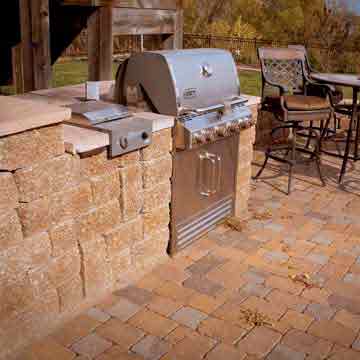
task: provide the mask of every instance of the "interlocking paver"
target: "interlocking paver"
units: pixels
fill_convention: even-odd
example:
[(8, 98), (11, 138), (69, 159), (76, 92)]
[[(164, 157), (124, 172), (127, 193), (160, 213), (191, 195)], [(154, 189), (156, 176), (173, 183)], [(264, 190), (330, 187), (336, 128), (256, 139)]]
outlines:
[(46, 339), (35, 343), (30, 346), (20, 355), (19, 360), (45, 360), (49, 359), (56, 360), (73, 360), (77, 355), (73, 352), (58, 344), (51, 339)]
[(195, 330), (197, 328), (201, 321), (205, 320), (208, 316), (208, 315), (197, 310), (189, 307), (183, 307), (171, 316), (171, 320), (172, 319), (178, 323), (189, 327)]
[(331, 355), (327, 358), (329, 358), (329, 360), (356, 360), (360, 358), (359, 353), (359, 352), (353, 350), (348, 348), (345, 348), (335, 344), (331, 352)]
[(287, 307), (288, 309), (292, 309), (297, 311), (301, 313), (302, 312), (303, 312), (308, 304), (307, 300), (299, 296), (290, 294), (282, 291), (277, 290), (273, 290), (267, 297), (267, 299), (270, 303), (278, 305)]
[(129, 286), (127, 287), (122, 289), (115, 292), (113, 293), (117, 296), (119, 296), (126, 299), (130, 302), (136, 304), (140, 306), (144, 305), (150, 302), (153, 296), (152, 292), (148, 290), (134, 286)]
[(288, 329), (292, 328), (304, 331), (306, 331), (314, 320), (315, 319), (310, 316), (293, 310), (288, 310), (284, 316), (280, 319), (281, 324), (284, 326)]
[(84, 315), (80, 315), (72, 321), (68, 323), (63, 327), (56, 331), (52, 336), (53, 339), (60, 344), (66, 347), (71, 345), (80, 339), (88, 335), (102, 323), (88, 316)]
[(356, 337), (356, 333), (352, 330), (335, 321), (324, 320), (320, 320), (315, 322), (310, 326), (309, 331), (310, 334), (317, 336), (346, 347), (351, 345), (354, 341)]
[(280, 344), (275, 347), (275, 348), (269, 355), (266, 360), (304, 360), (306, 356), (306, 354), (298, 351), (293, 350), (285, 345)]
[(264, 257), (266, 261), (271, 262), (285, 262), (289, 260), (289, 255), (286, 254), (286, 253), (279, 251), (268, 251), (270, 252), (266, 252), (263, 257)]
[(218, 296), (220, 297), (211, 297), (204, 294), (196, 294), (190, 299), (188, 304), (193, 308), (199, 310), (204, 313), (209, 314), (213, 312), (218, 308), (225, 303), (226, 299), (220, 295)]
[(213, 269), (226, 262), (226, 259), (223, 258), (218, 256), (214, 256), (213, 254), (208, 254), (210, 255), (205, 256), (186, 269), (189, 272), (194, 275), (204, 275)]
[(123, 321), (126, 321), (133, 316), (142, 309), (141, 308), (140, 306), (129, 301), (125, 299), (120, 298), (116, 304), (107, 310), (105, 311), (108, 313), (112, 316), (117, 318)]
[(231, 345), (235, 343), (243, 337), (247, 332), (247, 330), (243, 329), (238, 326), (228, 323), (228, 322), (211, 317), (210, 317), (203, 321), (202, 321), (198, 328), (199, 333), (205, 335), (214, 339), (225, 343)]
[(132, 325), (142, 330), (147, 333), (163, 338), (178, 326), (176, 322), (169, 319), (163, 316), (151, 311), (143, 309), (131, 318), (128, 322)]
[(100, 322), (105, 322), (110, 319), (110, 315), (98, 308), (94, 307), (93, 307), (86, 312), (86, 315)]
[(192, 276), (183, 282), (183, 286), (187, 288), (191, 289), (203, 294), (211, 296), (214, 296), (220, 292), (224, 289), (222, 285), (219, 284), (204, 277), (198, 276)]
[[(142, 360), (144, 359), (140, 356), (135, 354), (124, 350), (123, 347), (119, 346), (113, 346), (111, 349), (102, 354), (95, 359), (98, 360)], [(81, 358), (76, 358), (76, 360), (81, 360), (79, 359)], [(80, 359), (83, 360), (89, 360), (85, 358), (84, 359)]]
[(316, 264), (323, 265), (327, 264), (330, 258), (327, 255), (319, 253), (311, 253), (306, 256), (306, 259)]
[(347, 274), (346, 274), (343, 280), (344, 280), (345, 283), (348, 283), (352, 284), (356, 286), (360, 286), (360, 275), (355, 274), (351, 273)]
[(136, 354), (140, 355), (146, 360), (158, 360), (165, 354), (170, 350), (170, 345), (166, 342), (154, 336), (149, 335), (141, 340), (137, 344), (133, 346), (131, 350)]
[(206, 355), (205, 359), (208, 360), (244, 360), (246, 356), (246, 354), (241, 351), (240, 350), (228, 345), (222, 343), (218, 345)]
[(88, 357), (90, 360), (101, 354), (112, 347), (112, 343), (102, 338), (96, 334), (92, 333), (79, 341), (72, 345), (71, 348), (75, 353)]
[(179, 360), (177, 359), (186, 360), (198, 360), (202, 359), (207, 353), (215, 347), (217, 343), (215, 340), (199, 335), (194, 334), (194, 336), (190, 337), (186, 337), (174, 345), (168, 354), (167, 360)]
[(272, 350), (281, 339), (281, 334), (269, 328), (263, 326), (254, 328), (248, 335), (237, 344), (237, 348), (246, 353), (260, 357), (264, 357), (272, 351)]
[(117, 319), (110, 319), (110, 320), (96, 329), (96, 333), (100, 336), (121, 346), (125, 350), (129, 349), (133, 345), (139, 341), (145, 334), (140, 330), (136, 328)]
[(318, 320), (330, 320), (333, 316), (335, 313), (335, 309), (330, 307), (330, 306), (324, 304), (312, 303), (307, 306), (306, 311), (305, 313), (313, 317)]
[(315, 358), (317, 357), (323, 359), (329, 354), (332, 348), (333, 344), (327, 340), (317, 337), (299, 330), (291, 330), (282, 338), (281, 343), (286, 346), (296, 351), (305, 353), (310, 354)]
[(330, 295), (328, 299), (328, 303), (333, 307), (339, 310), (344, 309), (345, 309), (352, 313), (360, 315), (360, 303), (358, 299), (356, 298), (352, 298), (343, 296), (336, 293), (331, 295)]
[(261, 297), (266, 297), (272, 290), (272, 288), (267, 287), (261, 284), (253, 283), (249, 283), (242, 287), (241, 290), (242, 291), (250, 295), (253, 295)]
[(341, 324), (346, 327), (351, 328), (354, 332), (358, 333), (360, 330), (360, 315), (356, 315), (351, 313), (344, 309), (338, 312), (335, 316), (333, 320)]
[(270, 276), (266, 281), (266, 285), (272, 288), (278, 289), (282, 291), (297, 295), (298, 295), (303, 291), (304, 287), (301, 283), (295, 282), (288, 278), (277, 276)]
[(331, 232), (327, 231), (321, 231), (311, 239), (312, 242), (323, 245), (327, 245), (328, 246), (332, 244), (333, 242), (333, 240)]
[(305, 289), (301, 295), (304, 298), (310, 301), (318, 303), (327, 303), (330, 295), (330, 292), (323, 288), (312, 287), (310, 288)]
[(181, 303), (176, 302), (171, 299), (155, 295), (154, 296), (152, 300), (147, 306), (147, 308), (156, 313), (160, 314), (164, 316), (169, 316), (174, 313), (180, 308), (182, 307)]

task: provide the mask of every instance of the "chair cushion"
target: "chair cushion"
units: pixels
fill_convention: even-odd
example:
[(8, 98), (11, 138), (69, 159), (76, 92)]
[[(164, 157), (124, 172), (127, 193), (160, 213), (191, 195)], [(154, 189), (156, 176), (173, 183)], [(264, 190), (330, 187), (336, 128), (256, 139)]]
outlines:
[(329, 101), (325, 98), (318, 97), (314, 96), (294, 95), (288, 95), (284, 97), (285, 106), (288, 110), (299, 111), (304, 111), (317, 110), (328, 109), (330, 106)]

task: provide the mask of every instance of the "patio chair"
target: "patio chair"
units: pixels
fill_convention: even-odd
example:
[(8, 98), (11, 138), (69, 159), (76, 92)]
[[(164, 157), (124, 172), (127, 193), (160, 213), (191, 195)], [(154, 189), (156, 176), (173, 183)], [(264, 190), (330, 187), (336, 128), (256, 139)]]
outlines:
[[(341, 87), (329, 84), (328, 86), (330, 90), (330, 94), (332, 102), (335, 107), (343, 101), (344, 97), (344, 93)], [(315, 70), (313, 66), (311, 65), (306, 47), (303, 45), (288, 45), (288, 48), (298, 50), (303, 52), (305, 58), (306, 70), (308, 72), (308, 76), (311, 77), (311, 73), (317, 73), (320, 71)], [(324, 96), (323, 90), (318, 88), (311, 88), (311, 86), (308, 90), (308, 95), (320, 96)], [(332, 132), (332, 135), (336, 134), (336, 130), (341, 128), (341, 119), (336, 116), (336, 112), (334, 112), (334, 128)], [(321, 123), (321, 128), (323, 125)]]
[[(320, 166), (320, 160), (321, 140), (324, 133), (309, 127), (311, 121), (329, 121), (333, 113), (331, 98), (329, 94), (330, 88), (326, 85), (319, 84), (311, 80), (306, 69), (306, 60), (303, 52), (296, 49), (282, 48), (260, 48), (258, 52), (262, 73), (262, 103), (261, 110), (273, 113), (278, 121), (283, 124), (272, 130), (272, 135), (278, 131), (287, 129), (292, 133), (286, 144), (269, 146), (265, 153), (264, 163), (254, 178), (255, 179), (260, 177), (268, 162), (269, 158), (289, 165), (288, 195), (291, 191), (293, 169), (298, 163), (315, 162), (319, 176), (323, 186), (325, 185)], [(313, 150), (302, 145), (297, 142), (298, 133), (306, 128), (317, 143)], [(327, 97), (313, 96), (307, 95), (307, 90), (309, 86), (313, 88), (319, 87)], [(299, 153), (306, 153), (310, 157), (299, 160)]]

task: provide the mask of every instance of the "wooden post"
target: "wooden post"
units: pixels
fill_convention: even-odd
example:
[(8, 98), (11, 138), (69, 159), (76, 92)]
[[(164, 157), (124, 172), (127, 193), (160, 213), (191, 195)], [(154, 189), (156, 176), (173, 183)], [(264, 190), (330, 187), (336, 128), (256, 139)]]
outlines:
[(24, 77), (23, 68), (22, 55), (22, 51), (21, 44), (18, 44), (12, 48), (12, 77), (15, 89), (16, 94), (20, 94), (24, 93)]
[(183, 1), (179, 0), (177, 0), (177, 6), (176, 17), (175, 28), (174, 43), (174, 47), (177, 49), (182, 49), (183, 47), (183, 43), (184, 23), (184, 10)]
[(172, 35), (164, 35), (162, 36), (163, 42), (163, 48), (166, 49), (179, 49), (183, 48), (183, 25), (184, 21), (183, 6), (183, 1), (181, 0), (177, 0), (176, 3), (176, 10), (175, 25), (174, 34)]
[(31, 0), (32, 8), (32, 39), (34, 63), (34, 71), (35, 89), (41, 89), (50, 88), (51, 86), (52, 75), (51, 60), (50, 37), (50, 19), (49, 0)]
[(21, 46), (22, 50), (21, 63), (17, 65), (23, 68), (23, 74), (24, 92), (35, 90), (34, 72), (33, 69), (34, 63), (32, 45), (32, 37), (31, 4), (31, 0), (20, 0), (20, 12), (21, 34)]
[(22, 67), (24, 88), (22, 89), (26, 92), (51, 87), (51, 63), (50, 40), (49, 7), (49, 0), (20, 0), (21, 43), (21, 64), (14, 65), (18, 68)]
[(88, 48), (89, 70), (89, 81), (111, 80), (113, 78), (112, 74), (113, 52), (113, 12), (111, 7), (100, 7), (90, 18), (88, 22)]

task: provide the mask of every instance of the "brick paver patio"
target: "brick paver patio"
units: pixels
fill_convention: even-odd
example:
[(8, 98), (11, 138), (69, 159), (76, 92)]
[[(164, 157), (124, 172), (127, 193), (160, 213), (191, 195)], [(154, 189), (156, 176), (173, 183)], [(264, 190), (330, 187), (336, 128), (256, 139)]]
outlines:
[(45, 340), (30, 347), (19, 359), (54, 360), (88, 359), (107, 360), (187, 360), (191, 359), (224, 360), (262, 359), (275, 360), (332, 359), (360, 359), (360, 174), (351, 164), (343, 189), (336, 184), (340, 162), (327, 157), (322, 163), (328, 186), (321, 188), (315, 171), (311, 166), (302, 168), (296, 175), (295, 188), (291, 196), (284, 195), (280, 190), (286, 190), (287, 174), (279, 174), (279, 164), (274, 164), (267, 169), (262, 180), (253, 184), (249, 220), (243, 223), (241, 232), (221, 226), (193, 246), (159, 267), (132, 286), (118, 292), (80, 316)]

